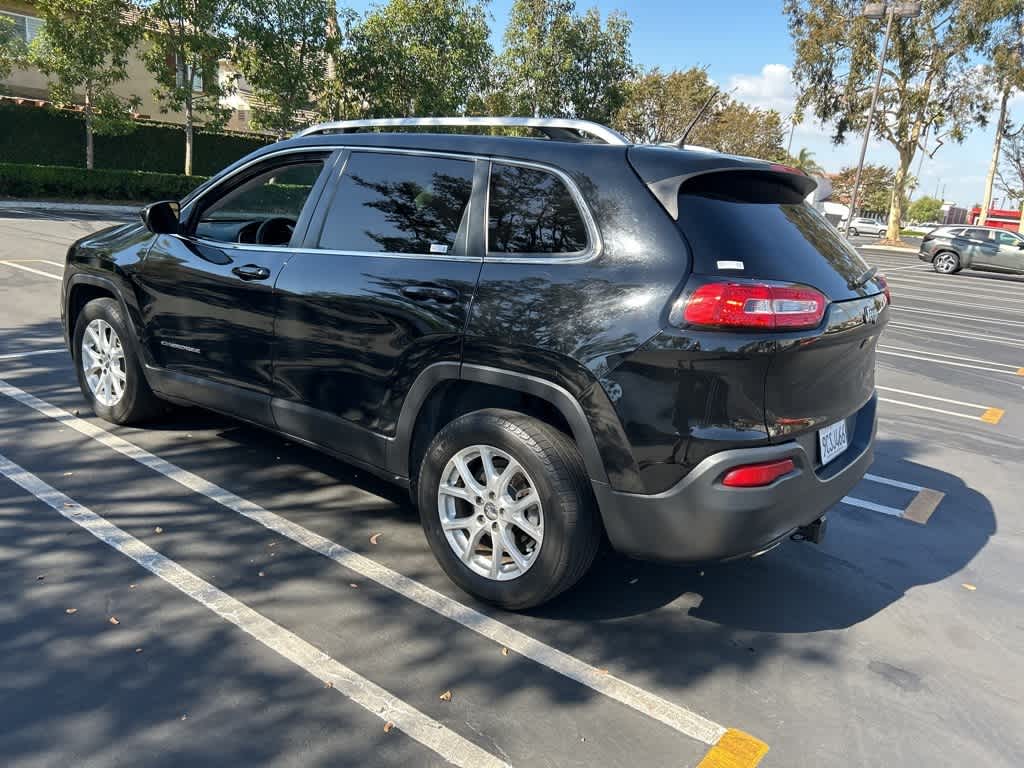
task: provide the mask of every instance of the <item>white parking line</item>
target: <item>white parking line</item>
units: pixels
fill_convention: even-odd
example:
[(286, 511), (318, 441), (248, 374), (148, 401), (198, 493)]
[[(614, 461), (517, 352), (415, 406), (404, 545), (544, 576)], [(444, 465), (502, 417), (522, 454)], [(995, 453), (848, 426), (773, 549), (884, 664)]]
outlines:
[(924, 333), (932, 335), (951, 336), (964, 340), (983, 341), (1004, 346), (1024, 348), (1024, 340), (1007, 337), (977, 334), (973, 334), (966, 331), (938, 326), (925, 326), (891, 320), (886, 328), (896, 331), (919, 333)]
[(979, 363), (995, 366), (1002, 366), (1011, 369), (1015, 373), (1022, 368), (1017, 365), (982, 359), (973, 358), (965, 356), (934, 352), (926, 350), (896, 346), (885, 344), (887, 345), (879, 345), (881, 349), (901, 351), (927, 355), (933, 357), (948, 358), (956, 360)]
[(986, 366), (982, 366), (950, 360), (944, 360), (936, 359), (940, 355), (934, 355), (928, 352), (929, 356), (908, 354), (900, 352), (888, 351), (884, 348), (880, 346), (877, 350), (878, 354), (922, 361), (930, 362), (936, 365), (965, 368), (969, 369), (1000, 373), (1013, 376), (1024, 375), (1024, 369), (1018, 368), (1011, 370)]
[(62, 280), (62, 276), (29, 267), (9, 261), (0, 261), (0, 264), (16, 269), (54, 279), (58, 280)]
[[(965, 292), (977, 297), (988, 296), (997, 299), (1015, 298), (1020, 295), (1019, 288), (1005, 288), (998, 286), (990, 286), (984, 283), (979, 285), (974, 282), (968, 282), (957, 285)], [(894, 275), (891, 282), (895, 285), (910, 286), (914, 287), (932, 289), (939, 285), (951, 289), (955, 283), (941, 278), (937, 279), (929, 278), (921, 279), (904, 275)]]
[(989, 408), (990, 406), (955, 400), (939, 396), (925, 394), (886, 386), (876, 385), (876, 388), (880, 390), (932, 400), (984, 410)]
[[(897, 296), (916, 299), (939, 296), (950, 296), (963, 299), (967, 292), (937, 289), (929, 287), (920, 286), (915, 283), (911, 285), (892, 285), (898, 290)], [(1024, 304), (1024, 299), (1005, 297), (992, 297), (993, 302), (1011, 304)], [(950, 299), (936, 298), (936, 301), (945, 301), (959, 305), (959, 302), (955, 302)], [(975, 298), (985, 298), (971, 292), (967, 294)]]
[[(981, 304), (962, 301), (951, 301), (949, 298), (941, 297), (914, 295), (904, 291), (899, 291), (896, 295), (902, 298), (898, 306), (906, 306), (908, 302), (926, 304), (952, 304), (958, 309), (975, 309), (986, 310), (992, 312), (998, 312), (1011, 313), (1019, 311), (1017, 308), (996, 306), (992, 303), (986, 304)], [(965, 295), (961, 293), (961, 298)]]
[(873, 511), (892, 516), (899, 517), (903, 515), (904, 510), (879, 504), (872, 502), (852, 497), (842, 497), (841, 502), (848, 505)]
[(893, 309), (898, 313), (902, 313), (906, 312), (933, 315), (939, 315), (946, 318), (955, 318), (990, 324), (1020, 326), (1024, 326), (1024, 321), (1014, 321), (998, 319), (994, 319), (948, 312), (941, 310), (929, 310), (918, 308), (911, 308), (894, 304)]
[(692, 711), (608, 673), (536, 639), (278, 515), (215, 484), (20, 389), (0, 379), (0, 393), (53, 419), (239, 514), (325, 557), (482, 636), (664, 724), (680, 733), (709, 745), (716, 745), (726, 732), (726, 728)]
[(924, 487), (913, 484), (868, 473), (864, 475), (864, 479), (877, 483), (899, 488), (910, 491), (919, 492), (924, 489)]
[(399, 729), (453, 765), (473, 768), (477, 766), (504, 767), (509, 765), (360, 675), (288, 630), (207, 582), (86, 507), (80, 504), (0, 454), (0, 473), (72, 522), (81, 527), (101, 541), (132, 560), (190, 598), (245, 632), (269, 648), (385, 722), (390, 721)]
[(925, 264), (908, 266), (888, 267), (879, 263), (879, 267), (883, 274), (887, 275), (892, 272), (908, 270), (916, 270), (931, 269)]
[(60, 353), (66, 353), (67, 349), (62, 347), (50, 349), (28, 351), (19, 353), (14, 353), (0, 354), (0, 360), (11, 360), (35, 356)]

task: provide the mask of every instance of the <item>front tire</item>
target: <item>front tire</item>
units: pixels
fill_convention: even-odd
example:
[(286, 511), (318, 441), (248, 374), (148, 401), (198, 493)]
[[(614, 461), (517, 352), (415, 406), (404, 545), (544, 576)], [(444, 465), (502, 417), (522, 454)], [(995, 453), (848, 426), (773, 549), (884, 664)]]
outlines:
[(601, 541), (601, 530), (584, 464), (573, 442), (560, 431), (536, 419), (517, 412), (491, 409), (472, 412), (450, 422), (432, 441), (420, 466), (417, 494), (422, 526), (434, 555), (453, 582), (469, 594), (507, 609), (520, 610), (540, 605), (574, 585), (589, 570)]
[(937, 273), (944, 274), (953, 274), (960, 271), (961, 268), (959, 258), (956, 254), (950, 251), (941, 251), (933, 258), (933, 268)]
[(150, 419), (159, 413), (161, 404), (148, 385), (131, 339), (131, 328), (117, 302), (109, 298), (98, 298), (87, 303), (78, 316), (74, 328), (73, 351), (78, 381), (83, 394), (97, 416), (114, 423), (128, 425), (142, 422)]
[(851, 227), (848, 233), (852, 236), (858, 236), (859, 233), (857, 229), (853, 227)]

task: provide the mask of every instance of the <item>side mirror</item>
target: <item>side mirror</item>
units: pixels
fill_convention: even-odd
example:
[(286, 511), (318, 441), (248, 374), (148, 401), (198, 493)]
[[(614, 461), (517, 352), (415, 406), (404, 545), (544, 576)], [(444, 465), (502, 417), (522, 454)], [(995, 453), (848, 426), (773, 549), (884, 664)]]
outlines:
[(176, 201), (158, 201), (143, 208), (140, 213), (143, 222), (147, 229), (155, 234), (176, 234), (179, 230), (180, 203)]

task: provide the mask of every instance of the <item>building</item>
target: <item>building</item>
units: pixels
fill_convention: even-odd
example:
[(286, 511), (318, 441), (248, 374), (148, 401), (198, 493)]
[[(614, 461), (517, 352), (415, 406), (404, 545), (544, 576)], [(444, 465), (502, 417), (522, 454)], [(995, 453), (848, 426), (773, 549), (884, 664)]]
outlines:
[[(118, 95), (125, 98), (136, 96), (141, 100), (135, 111), (135, 118), (173, 124), (184, 124), (184, 115), (179, 112), (163, 112), (153, 93), (156, 83), (142, 60), (141, 48), (137, 48), (128, 59), (126, 79), (115, 86), (113, 90)], [(47, 76), (34, 67), (15, 68), (8, 77), (0, 80), (0, 96), (23, 103), (33, 103), (42, 106), (49, 102), (49, 82)], [(251, 130), (252, 90), (226, 59), (218, 62), (218, 76), (222, 82), (234, 85), (232, 94), (221, 101), (232, 110), (226, 129), (247, 132)], [(27, 45), (39, 34), (43, 24), (31, 2), (24, 0), (0, 0), (0, 14), (13, 19), (15, 32)], [(201, 77), (197, 77), (192, 85), (197, 91), (203, 88)], [(168, 67), (175, 67), (175, 62), (168, 61)], [(145, 46), (147, 42), (143, 41), (138, 45)], [(182, 71), (177, 72), (180, 81)]]

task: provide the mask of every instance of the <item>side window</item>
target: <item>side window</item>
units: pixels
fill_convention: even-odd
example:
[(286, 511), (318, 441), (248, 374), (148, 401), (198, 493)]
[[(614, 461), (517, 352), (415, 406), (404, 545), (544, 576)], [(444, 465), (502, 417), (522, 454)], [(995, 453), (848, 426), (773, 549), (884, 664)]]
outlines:
[(570, 192), (561, 179), (547, 171), (519, 166), (493, 163), (491, 169), (488, 214), (488, 252), (495, 254), (569, 254), (581, 252), (588, 246), (587, 230), (580, 212)]
[(997, 234), (997, 239), (1000, 245), (1007, 246), (1017, 247), (1024, 244), (1024, 240), (1008, 232), (1001, 232)]
[(975, 240), (986, 241), (990, 240), (990, 234), (988, 230), (982, 229), (968, 229), (965, 233), (967, 237)]
[(448, 158), (390, 153), (352, 152), (326, 216), (318, 246), (324, 249), (356, 252), (440, 255), (464, 253), (469, 223), (468, 212), (473, 183), (474, 162)]
[(306, 158), (301, 161), (277, 165), (262, 172), (228, 191), (202, 210), (195, 228), (196, 236), (217, 241), (275, 245), (287, 245), (315, 183), (323, 169), (324, 161), (320, 159), (312, 160)]

